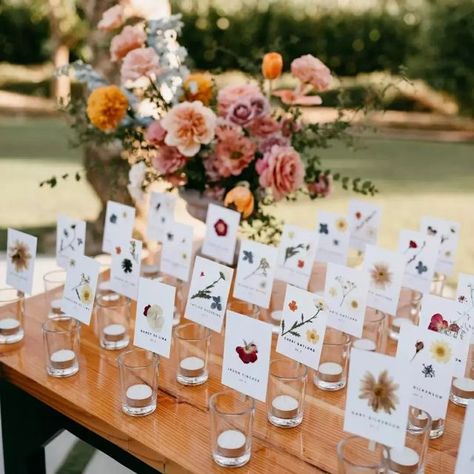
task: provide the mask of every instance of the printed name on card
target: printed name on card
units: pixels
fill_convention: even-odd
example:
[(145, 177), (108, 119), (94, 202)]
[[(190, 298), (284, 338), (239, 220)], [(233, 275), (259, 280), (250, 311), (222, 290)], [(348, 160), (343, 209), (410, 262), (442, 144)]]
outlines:
[(347, 262), (347, 257), (349, 246), (349, 242), (350, 234), (347, 219), (343, 216), (328, 212), (322, 211), (318, 213), (318, 219), (316, 227), (316, 231), (319, 237), (318, 246), (316, 253), (316, 261), (321, 262), (330, 262), (345, 265)]
[(300, 288), (307, 289), (311, 275), (316, 253), (318, 239), (318, 235), (316, 232), (304, 229), (293, 225), (285, 224), (279, 246), (278, 251), (278, 269), (276, 274), (278, 280), (284, 281)]
[(191, 320), (208, 328), (216, 332), (221, 332), (227, 304), (233, 273), (233, 269), (201, 257), (197, 256), (195, 260), (188, 296), (185, 314), (185, 318)]
[(94, 304), (97, 284), (100, 268), (100, 263), (92, 258), (80, 255), (70, 259), (68, 264), (66, 281), (61, 302), (61, 310), (66, 314), (72, 316), (84, 324), (89, 325)]
[(393, 448), (404, 448), (411, 395), (411, 382), (406, 376), (409, 366), (408, 362), (402, 361), (390, 356), (352, 348), (344, 420), (344, 431), (378, 442)]
[(86, 231), (86, 225), (85, 221), (72, 219), (65, 216), (59, 216), (57, 221), (56, 244), (56, 260), (58, 265), (63, 268), (67, 268), (70, 259), (84, 254)]
[(133, 238), (121, 244), (117, 244), (112, 255), (111, 272), (110, 283), (112, 290), (133, 300), (137, 299), (140, 274), (142, 242)]
[(420, 232), (408, 230), (403, 230), (400, 232), (399, 247), (399, 252), (403, 254), (406, 264), (403, 282), (403, 286), (423, 293), (428, 293), (432, 282), (439, 251), (440, 242), (440, 238), (436, 236), (430, 236)]
[(327, 313), (323, 300), (314, 294), (291, 285), (287, 285), (287, 289), (284, 302), (283, 311), (276, 349), (277, 352), (316, 370), (318, 369), (320, 357), (326, 329), (327, 319)]
[(364, 269), (370, 276), (367, 301), (367, 305), (375, 309), (386, 313), (390, 315), (396, 315), (405, 268), (405, 261), (401, 254), (371, 245), (367, 245), (364, 257)]
[(456, 347), (456, 342), (448, 336), (420, 327), (406, 324), (401, 326), (397, 350), (397, 358), (404, 361), (408, 361), (410, 365), (409, 377), (412, 384), (411, 406), (427, 411), (431, 416), (433, 420), (444, 419), (446, 415), (453, 373)]
[(272, 326), (262, 321), (227, 310), (222, 371), (222, 384), (263, 402), (266, 398), (271, 350), (272, 332)]
[(328, 316), (327, 325), (345, 333), (350, 334), (358, 338), (362, 337), (363, 325), (364, 321), (369, 284), (369, 276), (367, 272), (351, 268), (341, 265), (329, 263), (327, 269), (325, 287), (325, 302), (327, 306)]
[(455, 474), (470, 474), (474, 473), (474, 445), (473, 441), (474, 437), (474, 400), (471, 400), (466, 410), (459, 448), (458, 453), (455, 471)]
[(165, 238), (162, 244), (162, 250), (160, 262), (160, 271), (168, 275), (176, 278), (182, 281), (188, 281), (193, 254), (193, 227), (182, 223), (173, 222), (168, 228), (165, 234)]
[(377, 241), (377, 237), (381, 219), (381, 209), (378, 205), (364, 201), (356, 200), (354, 199), (349, 202), (349, 215), (348, 215), (350, 234), (350, 247), (365, 253), (365, 248), (367, 244), (371, 244), (375, 245)]
[(7, 238), (7, 254), (6, 277), (6, 283), (19, 291), (27, 294), (31, 294), (33, 285), (33, 279), (37, 245), (37, 237), (9, 228)]
[(127, 239), (131, 238), (135, 219), (135, 208), (112, 201), (108, 201), (106, 211), (104, 227), (102, 250), (106, 253), (112, 254), (115, 246), (117, 242), (122, 242)]
[(169, 358), (172, 338), (173, 320), (176, 288), (158, 281), (140, 277), (136, 310), (134, 341), (135, 346), (151, 351), (164, 357)]
[(206, 232), (202, 247), (202, 254), (211, 257), (224, 263), (232, 265), (234, 262), (235, 249), (237, 240), (237, 234), (240, 221), (240, 213), (230, 209), (220, 206), (211, 203), (208, 208), (206, 223)]
[(174, 221), (174, 214), (176, 202), (176, 196), (166, 192), (152, 192), (150, 196), (147, 225), (147, 236), (149, 240), (162, 242), (164, 239), (167, 227)]
[(233, 296), (238, 299), (257, 305), (263, 308), (269, 307), (276, 267), (277, 259), (277, 248), (250, 240), (243, 240), (241, 244), (235, 280)]
[(450, 275), (453, 271), (457, 249), (459, 241), (460, 229), (460, 224), (457, 222), (429, 217), (423, 217), (421, 223), (421, 231), (428, 235), (438, 237), (440, 240), (439, 254), (435, 266), (435, 271), (445, 275)]

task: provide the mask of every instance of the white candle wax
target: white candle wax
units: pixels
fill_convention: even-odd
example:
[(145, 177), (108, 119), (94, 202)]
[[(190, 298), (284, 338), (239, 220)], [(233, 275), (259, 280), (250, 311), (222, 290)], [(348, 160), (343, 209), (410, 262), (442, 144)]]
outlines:
[(474, 379), (463, 377), (458, 378), (454, 378), (453, 383), (453, 392), (454, 394), (463, 398), (474, 398)]
[(392, 330), (395, 332), (400, 332), (400, 329), (402, 325), (407, 324), (413, 324), (412, 321), (407, 318), (401, 317), (397, 317), (393, 319), (392, 320)]
[(160, 268), (158, 264), (142, 264), (141, 267), (141, 273), (145, 276), (153, 276), (158, 274)]
[(398, 472), (406, 474), (415, 473), (417, 470), (419, 462), (419, 456), (417, 452), (411, 448), (407, 447), (401, 448), (394, 448), (390, 449), (390, 461), (392, 469)]
[(281, 310), (271, 311), (271, 318), (275, 321), (279, 323), (281, 320), (283, 316), (283, 312)]
[(290, 419), (296, 417), (298, 413), (298, 407), (299, 405), (298, 400), (291, 396), (285, 395), (279, 395), (272, 400), (272, 412), (274, 416), (281, 418)]
[(191, 356), (185, 358), (180, 361), (180, 366), (181, 372), (184, 376), (189, 377), (195, 377), (201, 375), (204, 369), (205, 364), (203, 359), (195, 356)]
[(217, 439), (217, 447), (220, 454), (226, 457), (239, 457), (245, 453), (246, 437), (241, 431), (229, 429), (224, 431), (220, 433)]
[(363, 339), (358, 339), (353, 342), (353, 347), (357, 349), (369, 351), (375, 351), (376, 349), (376, 344), (372, 340), (365, 338), (361, 338)]
[(109, 280), (104, 280), (106, 281), (101, 281), (98, 285), (98, 290), (103, 292), (112, 291), (111, 285), (111, 281)]
[(126, 327), (121, 324), (111, 324), (103, 328), (103, 332), (104, 336), (105, 339), (111, 341), (118, 341), (122, 340), (125, 336), (126, 329), (124, 328)]
[(9, 335), (14, 334), (17, 332), (20, 327), (20, 324), (18, 320), (13, 317), (5, 317), (7, 318), (0, 319), (0, 333), (5, 335)]
[(76, 357), (75, 352), (69, 349), (61, 349), (54, 352), (50, 355), (50, 359), (51, 365), (55, 368), (59, 369), (63, 369), (68, 368), (72, 366)]
[(343, 371), (343, 367), (339, 364), (334, 362), (325, 362), (319, 365), (318, 371), (320, 379), (329, 382), (336, 382), (340, 380), (342, 376)]
[(151, 387), (147, 384), (136, 384), (129, 386), (126, 392), (127, 404), (133, 407), (143, 407), (147, 406), (151, 403), (152, 399), (153, 392)]

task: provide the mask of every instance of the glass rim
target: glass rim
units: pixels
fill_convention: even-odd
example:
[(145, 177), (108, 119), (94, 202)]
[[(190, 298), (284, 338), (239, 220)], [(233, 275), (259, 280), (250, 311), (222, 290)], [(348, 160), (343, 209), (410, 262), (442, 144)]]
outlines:
[[(95, 303), (102, 308), (115, 308), (119, 307), (130, 306), (131, 302), (129, 298), (116, 292), (112, 290), (100, 290), (96, 292), (96, 299)], [(101, 303), (106, 296), (110, 296), (111, 294), (115, 294), (120, 297), (116, 300), (108, 300), (106, 304)]]
[(409, 411), (409, 416), (408, 423), (411, 423), (411, 416), (412, 410), (415, 411), (421, 412), (425, 415), (427, 420), (425, 425), (421, 427), (421, 426), (416, 425), (416, 427), (420, 430), (419, 433), (424, 434), (431, 431), (432, 427), (433, 419), (432, 417), (426, 410), (420, 409), (411, 405), (410, 404)]
[[(146, 350), (141, 348), (135, 347), (124, 352), (117, 357), (117, 362), (120, 367), (124, 367), (134, 369), (140, 369), (149, 367), (154, 365), (158, 366), (160, 362), (160, 358), (159, 355), (151, 351)], [(138, 353), (151, 354), (150, 362), (146, 364), (139, 364), (133, 365), (125, 361), (125, 358), (132, 353), (136, 354)]]
[[(339, 441), (336, 448), (338, 457), (339, 459), (353, 467), (366, 469), (370, 469), (384, 467), (384, 465), (390, 463), (390, 452), (388, 448), (380, 443), (375, 442), (363, 437), (355, 435), (352, 435)], [(354, 440), (361, 440), (365, 441), (369, 443), (373, 442), (377, 447), (377, 445), (381, 447), (382, 451), (385, 455), (385, 459), (382, 459), (382, 463), (361, 464), (357, 464), (347, 458), (344, 453), (344, 449), (348, 444), (349, 442)]]
[[(304, 364), (300, 363), (296, 363), (295, 361), (287, 359), (281, 358), (274, 359), (270, 361), (270, 375), (280, 380), (295, 380), (302, 379), (306, 377), (308, 372), (308, 368)], [(290, 364), (294, 364), (295, 371), (300, 371), (303, 372), (293, 376), (281, 376), (276, 374), (272, 372), (272, 368), (274, 364), (281, 363), (281, 362)]]
[[(75, 330), (80, 329), (81, 326), (79, 321), (72, 316), (64, 315), (60, 315), (51, 317), (42, 323), (42, 328), (44, 332), (50, 333), (63, 334), (71, 332)], [(47, 325), (53, 322), (63, 321), (72, 322), (72, 327), (68, 329), (58, 329), (48, 328)]]
[[(209, 399), (209, 409), (221, 415), (228, 416), (241, 416), (255, 411), (255, 400), (250, 396), (238, 393), (231, 390), (222, 390), (224, 391), (217, 392), (211, 395)], [(249, 403), (249, 406), (245, 409), (233, 412), (226, 412), (218, 409), (217, 406), (216, 401), (219, 397), (226, 396), (230, 396), (234, 399), (240, 395), (245, 398), (240, 402), (245, 403)]]
[[(345, 346), (350, 344), (351, 343), (351, 339), (349, 335), (345, 333), (340, 331), (334, 330), (341, 334), (344, 339), (344, 341), (338, 342), (327, 342), (323, 340), (322, 346)], [(326, 336), (327, 332), (327, 330), (325, 334)]]
[[(5, 303), (10, 304), (21, 301), (25, 299), (24, 293), (12, 287), (2, 287), (1, 289), (0, 287), (0, 303)], [(10, 292), (14, 294), (15, 296), (11, 298), (3, 299), (1, 296), (3, 294), (8, 294), (6, 293)]]
[[(364, 321), (364, 325), (366, 325), (378, 323), (382, 321), (386, 318), (387, 318), (387, 313), (384, 312), (373, 308), (370, 308), (374, 310), (373, 312), (374, 316), (378, 316), (377, 318), (372, 320)], [(364, 314), (364, 320), (368, 312), (367, 309), (370, 307), (367, 307), (366, 312), (365, 316)]]
[[(180, 324), (174, 328), (174, 336), (179, 339), (181, 340), (190, 341), (202, 341), (210, 338), (211, 337), (211, 333), (210, 329), (203, 326), (197, 323), (193, 322), (190, 322), (186, 323)], [(178, 334), (179, 330), (190, 326), (196, 327), (202, 329), (205, 335), (202, 337), (194, 337), (188, 338), (181, 336)]]
[[(250, 303), (240, 299), (236, 298), (232, 298), (227, 302), (226, 311), (229, 310), (234, 312), (240, 314), (248, 316), (251, 315), (253, 316), (257, 314), (259, 315), (262, 308), (257, 305), (253, 303)], [(248, 313), (242, 313), (231, 308), (228, 307), (235, 303), (235, 302), (242, 303), (249, 306), (248, 307), (252, 310)]]
[(43, 274), (43, 280), (48, 282), (55, 283), (65, 283), (65, 278), (64, 280), (52, 279), (48, 277), (59, 274), (63, 274), (67, 276), (67, 270), (63, 268), (56, 268), (58, 269), (50, 270), (48, 271)]

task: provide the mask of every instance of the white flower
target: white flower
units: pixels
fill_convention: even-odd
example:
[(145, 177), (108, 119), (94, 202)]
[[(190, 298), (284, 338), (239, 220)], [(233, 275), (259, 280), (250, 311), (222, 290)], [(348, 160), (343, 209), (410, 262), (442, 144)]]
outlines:
[(135, 164), (130, 168), (129, 175), (129, 179), (128, 190), (135, 202), (139, 202), (143, 201), (145, 193), (142, 188), (142, 185), (146, 175), (146, 163), (142, 161)]

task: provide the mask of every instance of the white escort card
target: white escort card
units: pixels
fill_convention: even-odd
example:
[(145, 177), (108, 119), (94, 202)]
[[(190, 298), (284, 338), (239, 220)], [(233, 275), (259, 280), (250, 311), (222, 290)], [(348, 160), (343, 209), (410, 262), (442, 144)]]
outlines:
[(440, 241), (439, 237), (429, 236), (421, 232), (406, 230), (400, 231), (399, 248), (399, 252), (403, 254), (406, 265), (403, 286), (423, 293), (428, 293), (432, 282), (439, 251)]
[(316, 232), (304, 229), (293, 225), (285, 224), (279, 246), (278, 251), (278, 266), (277, 275), (279, 280), (289, 283), (303, 289), (307, 289), (311, 275), (317, 249), (318, 235)]
[(276, 350), (277, 352), (316, 370), (318, 370), (320, 357), (326, 329), (327, 317), (324, 302), (314, 294), (288, 284), (283, 308), (283, 312)]
[(104, 227), (102, 250), (106, 253), (112, 254), (115, 246), (117, 242), (122, 242), (132, 237), (133, 228), (135, 219), (135, 208), (112, 201), (108, 201), (106, 211)]
[(173, 222), (168, 228), (166, 232), (165, 237), (162, 243), (162, 250), (160, 262), (160, 271), (166, 274), (174, 277), (182, 281), (188, 281), (193, 254), (193, 228), (192, 226), (176, 222)]
[(348, 213), (350, 236), (350, 247), (365, 253), (365, 248), (367, 244), (371, 244), (375, 245), (377, 241), (377, 237), (381, 219), (381, 209), (378, 205), (364, 201), (354, 199), (349, 202), (349, 215)]
[(460, 320), (458, 324), (460, 326), (462, 334), (462, 339), (470, 334), (471, 340), (471, 344), (474, 344), (474, 275), (462, 274), (459, 274), (458, 285), (456, 295), (456, 299), (460, 304), (458, 308)]
[(152, 192), (150, 196), (147, 225), (147, 238), (152, 241), (162, 242), (165, 236), (166, 230), (170, 224), (174, 221), (174, 214), (176, 202), (176, 196), (166, 192)]
[(411, 382), (406, 376), (409, 366), (408, 362), (403, 362), (387, 355), (356, 349), (352, 349), (347, 392), (344, 422), (344, 431), (378, 442), (393, 448), (404, 448), (411, 395)]
[(57, 221), (56, 242), (56, 259), (57, 263), (60, 267), (67, 268), (70, 259), (80, 255), (84, 255), (86, 232), (86, 225), (85, 221), (73, 219), (65, 216), (59, 216)]
[(185, 314), (185, 318), (191, 320), (208, 328), (216, 332), (221, 332), (227, 304), (233, 273), (233, 269), (201, 257), (197, 256), (195, 260), (188, 296)]
[(328, 262), (337, 263), (345, 265), (347, 262), (347, 257), (349, 246), (349, 241), (350, 235), (348, 222), (345, 217), (330, 212), (320, 211), (318, 215), (318, 219), (316, 229), (319, 239), (316, 255), (317, 262)]
[(97, 284), (100, 268), (100, 263), (92, 258), (80, 255), (69, 260), (65, 285), (61, 302), (61, 309), (66, 315), (70, 315), (84, 324), (89, 325), (94, 304)]
[(435, 267), (435, 271), (439, 272), (445, 275), (450, 275), (453, 271), (457, 249), (459, 241), (460, 229), (460, 224), (457, 222), (429, 217), (423, 217), (421, 223), (421, 231), (428, 235), (438, 237), (440, 240), (440, 245), (438, 257)]
[(364, 321), (369, 284), (369, 277), (368, 273), (362, 270), (358, 270), (341, 265), (329, 263), (327, 269), (325, 287), (325, 297), (324, 299), (328, 309), (328, 318), (327, 325), (341, 331), (359, 338), (362, 336), (363, 326)]
[(371, 245), (367, 245), (364, 257), (364, 270), (369, 274), (370, 280), (367, 301), (368, 306), (391, 315), (396, 315), (405, 268), (405, 261), (401, 254)]
[(112, 256), (110, 284), (112, 290), (136, 301), (138, 293), (138, 288), (140, 273), (142, 246), (142, 241), (131, 239), (121, 244), (115, 246)]
[(431, 416), (433, 420), (444, 419), (448, 404), (454, 367), (456, 344), (454, 340), (448, 336), (420, 327), (412, 325), (401, 325), (397, 351), (397, 358), (410, 363), (409, 377), (412, 384), (411, 406), (427, 411)]
[(202, 254), (228, 264), (232, 265), (234, 262), (235, 249), (237, 240), (237, 234), (240, 221), (240, 213), (224, 207), (209, 203), (206, 221), (206, 232), (202, 247)]
[(243, 240), (241, 244), (234, 287), (233, 297), (257, 305), (263, 308), (268, 308), (270, 301), (277, 260), (277, 248), (250, 240)]
[(136, 313), (134, 339), (134, 345), (143, 349), (151, 351), (164, 357), (169, 358), (172, 338), (173, 320), (176, 288), (158, 281), (140, 277)]
[(34, 270), (37, 246), (37, 237), (10, 228), (8, 230), (7, 245), (6, 283), (19, 291), (30, 295), (32, 291)]
[(272, 325), (231, 311), (227, 311), (222, 369), (222, 384), (265, 403), (268, 382), (272, 335)]
[(466, 410), (457, 459), (455, 470), (455, 474), (470, 474), (474, 473), (474, 445), (473, 441), (474, 437), (474, 400), (469, 403), (469, 404)]

